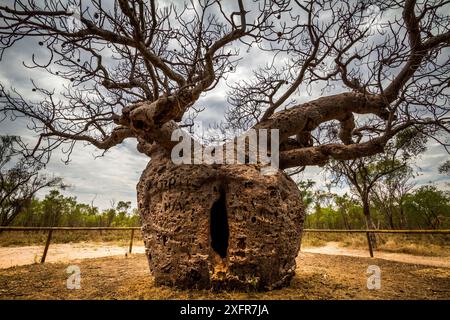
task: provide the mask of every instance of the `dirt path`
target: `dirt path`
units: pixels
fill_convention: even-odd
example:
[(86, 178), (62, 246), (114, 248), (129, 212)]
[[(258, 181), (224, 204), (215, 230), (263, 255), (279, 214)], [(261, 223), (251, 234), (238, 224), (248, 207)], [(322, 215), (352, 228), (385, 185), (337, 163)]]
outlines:
[[(51, 244), (47, 253), (46, 262), (66, 262), (74, 260), (95, 258), (109, 256), (116, 256), (125, 255), (129, 248), (106, 243), (69, 243), (67, 244)], [(14, 266), (18, 266), (32, 264), (40, 261), (44, 247), (42, 246), (23, 246), (19, 247), (0, 247), (0, 269), (9, 268)], [(133, 253), (144, 253), (145, 248), (143, 246), (133, 246)]]
[[(66, 262), (74, 260), (88, 259), (111, 256), (123, 256), (128, 252), (128, 247), (115, 245), (110, 243), (75, 243), (73, 244), (51, 244), (47, 255), (46, 262)], [(43, 250), (43, 246), (23, 246), (21, 247), (0, 247), (0, 269), (10, 268), (11, 267), (32, 264), (40, 261)], [(407, 263), (450, 268), (450, 257), (429, 257), (398, 253), (392, 253), (376, 251), (374, 254), (376, 258)], [(340, 247), (337, 242), (329, 242), (326, 246), (318, 247), (308, 247), (302, 248), (302, 252), (361, 257), (368, 257), (368, 250), (346, 248)], [(145, 249), (143, 245), (135, 245), (133, 248), (133, 253), (144, 253)]]
[[(376, 258), (406, 263), (425, 265), (431, 266), (440, 267), (450, 268), (450, 257), (438, 257), (422, 256), (400, 253), (394, 253), (379, 251), (374, 251), (374, 257)], [(369, 253), (368, 250), (346, 248), (339, 246), (339, 242), (328, 242), (326, 246), (318, 247), (310, 247), (302, 248), (302, 252), (315, 253), (331, 255), (340, 255), (360, 257), (368, 257)]]

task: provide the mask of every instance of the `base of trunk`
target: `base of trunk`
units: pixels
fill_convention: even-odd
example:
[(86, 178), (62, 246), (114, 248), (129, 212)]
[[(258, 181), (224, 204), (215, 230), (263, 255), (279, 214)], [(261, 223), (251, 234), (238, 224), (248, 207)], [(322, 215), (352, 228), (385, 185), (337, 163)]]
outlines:
[(142, 230), (149, 264), (157, 285), (174, 286), (183, 289), (209, 289), (268, 290), (289, 285), (296, 268), (295, 260), (299, 250), (304, 217), (304, 211), (296, 184), (287, 176), (281, 172), (271, 176), (262, 176), (256, 166), (240, 165), (211, 166), (205, 165), (175, 165), (163, 155), (153, 155), (151, 161), (144, 172), (138, 185), (138, 204), (143, 225)]

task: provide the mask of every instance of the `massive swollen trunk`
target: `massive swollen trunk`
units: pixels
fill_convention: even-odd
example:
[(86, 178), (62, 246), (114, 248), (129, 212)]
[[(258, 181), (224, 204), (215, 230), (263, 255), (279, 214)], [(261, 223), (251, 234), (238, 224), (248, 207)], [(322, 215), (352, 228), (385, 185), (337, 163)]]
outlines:
[(296, 264), (295, 260), (300, 246), (304, 217), (304, 210), (296, 184), (280, 170), (276, 175), (265, 176), (261, 174), (258, 167), (249, 165), (176, 165), (164, 154), (155, 152), (143, 174), (137, 187), (139, 210), (143, 225), (142, 229), (150, 268), (158, 285), (167, 285), (185, 289), (191, 288), (238, 289), (270, 290), (288, 285), (295, 272)]

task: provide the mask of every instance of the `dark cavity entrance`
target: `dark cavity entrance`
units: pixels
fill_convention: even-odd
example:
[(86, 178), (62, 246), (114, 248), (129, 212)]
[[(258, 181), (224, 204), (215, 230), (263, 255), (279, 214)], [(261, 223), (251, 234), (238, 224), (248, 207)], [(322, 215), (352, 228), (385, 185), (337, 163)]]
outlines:
[(226, 200), (225, 192), (221, 189), (219, 198), (212, 206), (210, 216), (210, 226), (211, 246), (215, 252), (223, 258), (225, 258), (227, 254), (228, 243), (229, 237), (229, 229), (227, 217)]

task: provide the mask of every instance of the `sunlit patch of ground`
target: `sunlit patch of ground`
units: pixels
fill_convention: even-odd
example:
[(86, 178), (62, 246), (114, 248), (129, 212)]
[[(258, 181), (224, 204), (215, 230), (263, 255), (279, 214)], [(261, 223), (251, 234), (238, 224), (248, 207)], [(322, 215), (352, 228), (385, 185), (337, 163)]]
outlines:
[[(408, 254), (417, 256), (436, 257), (446, 257), (450, 258), (450, 234), (376, 234), (377, 246), (376, 251), (381, 252), (387, 252), (403, 254)], [(339, 243), (340, 249), (360, 249), (367, 252), (368, 247), (366, 234), (360, 233), (322, 233), (306, 232), (302, 238), (302, 247), (320, 247), (327, 246), (330, 242)]]
[[(49, 247), (46, 259), (46, 262), (66, 262), (78, 259), (86, 259), (110, 256), (125, 256), (129, 250), (129, 246), (122, 246), (112, 243), (94, 243), (83, 243), (51, 244)], [(8, 247), (0, 247), (0, 269), (36, 263), (40, 261), (43, 253), (44, 246), (32, 245), (34, 246)], [(133, 253), (145, 253), (144, 245), (133, 246)]]
[[(373, 258), (342, 256), (307, 253), (299, 253), (297, 272), (289, 288), (259, 293), (225, 292), (219, 293), (203, 290), (182, 291), (166, 287), (156, 287), (150, 274), (145, 256), (141, 254), (88, 259), (62, 263), (37, 264), (17, 267), (0, 270), (0, 299), (450, 299), (450, 268), (434, 267), (396, 262)], [(67, 276), (66, 267), (74, 264), (79, 266), (81, 271), (81, 290), (68, 290), (66, 284)], [(381, 288), (377, 290), (367, 290), (367, 269), (369, 265), (378, 265), (381, 270)]]
[[(375, 250), (374, 255), (376, 258), (400, 262), (440, 267), (450, 268), (450, 256), (423, 256), (403, 253), (391, 252), (387, 252), (384, 250)], [(339, 242), (328, 242), (325, 246), (315, 247), (307, 247), (303, 249), (304, 252), (337, 255), (343, 255), (359, 257), (368, 257), (369, 253), (368, 249), (355, 249), (344, 247)]]

